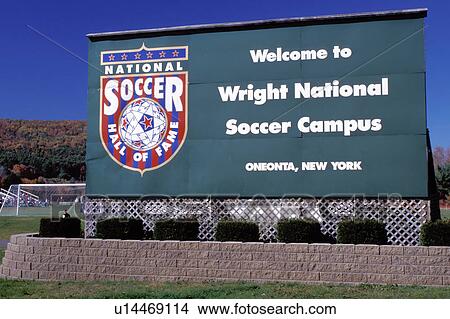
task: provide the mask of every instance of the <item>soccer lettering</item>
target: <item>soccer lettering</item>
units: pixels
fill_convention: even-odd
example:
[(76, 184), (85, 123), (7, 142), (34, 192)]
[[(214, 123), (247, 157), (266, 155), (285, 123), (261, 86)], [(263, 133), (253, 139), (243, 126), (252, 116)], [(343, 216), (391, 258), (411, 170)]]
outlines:
[(328, 53), (325, 49), (313, 50), (305, 50), (297, 51), (299, 50), (289, 51), (285, 51), (280, 47), (278, 47), (275, 52), (271, 51), (267, 49), (250, 50), (250, 55), (253, 63), (274, 62), (282, 62), (304, 60), (315, 60), (317, 59), (322, 60), (327, 58)]
[(156, 99), (156, 100), (165, 99), (165, 107), (168, 112), (172, 112), (174, 109), (177, 113), (183, 111), (183, 104), (181, 99), (183, 94), (184, 86), (183, 82), (178, 76), (166, 76), (164, 77), (156, 77), (138, 78), (133, 81), (133, 80), (127, 78), (120, 81), (116, 79), (108, 80), (104, 88), (105, 92), (104, 93), (105, 101), (103, 106), (104, 114), (108, 116), (116, 113), (119, 106), (119, 95), (122, 100), (127, 102), (131, 100), (136, 96), (145, 96)]
[(254, 101), (253, 103), (256, 105), (261, 105), (265, 104), (269, 100), (282, 100), (287, 99), (288, 89), (287, 85), (280, 85), (279, 87), (275, 87), (273, 83), (267, 83), (266, 88), (257, 88), (255, 89), (253, 84), (248, 84), (245, 89), (241, 89), (241, 86), (219, 86), (218, 89), (222, 102), (226, 102), (245, 101)]
[(337, 120), (315, 121), (311, 121), (310, 117), (303, 117), (298, 120), (297, 126), (300, 132), (303, 133), (329, 133), (342, 132), (344, 136), (350, 136), (353, 132), (362, 131), (360, 132), (373, 131), (380, 131), (382, 128), (382, 119), (362, 119), (354, 120), (356, 119), (344, 120)]
[[(369, 131), (376, 132), (382, 130), (383, 127), (381, 119), (359, 119), (337, 120), (313, 120), (309, 117), (301, 117), (297, 123), (297, 127), (300, 133), (306, 134), (315, 133), (341, 133), (345, 136), (350, 136), (355, 132), (365, 132)], [(230, 136), (237, 135), (248, 135), (271, 134), (287, 134), (291, 126), (291, 122), (261, 122), (247, 123), (243, 122), (239, 123), (237, 119), (228, 119), (225, 124), (226, 129), (225, 134)]]
[[(183, 46), (160, 48), (148, 48), (144, 45), (133, 50), (127, 49), (101, 52), (102, 64), (105, 68), (105, 75), (100, 78), (100, 135), (104, 149), (112, 159), (123, 168), (139, 172), (142, 177), (145, 172), (160, 168), (170, 161), (178, 152), (182, 146), (186, 137), (188, 116), (187, 93), (188, 73), (185, 69), (188, 56), (188, 46)], [(152, 59), (165, 60), (160, 63), (151, 63)], [(164, 69), (159, 68), (164, 65)]]

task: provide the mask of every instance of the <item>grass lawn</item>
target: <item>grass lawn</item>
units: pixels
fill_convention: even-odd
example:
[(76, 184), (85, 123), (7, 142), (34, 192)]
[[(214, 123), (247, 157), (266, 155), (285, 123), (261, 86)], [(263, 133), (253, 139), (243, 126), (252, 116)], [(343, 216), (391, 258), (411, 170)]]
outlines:
[(391, 286), (367, 285), (352, 286), (336, 285), (316, 285), (272, 283), (268, 284), (240, 283), (167, 283), (121, 282), (37, 282), (0, 280), (0, 298), (131, 298), (221, 298), (450, 298), (450, 288)]
[(37, 217), (31, 216), (23, 217), (19, 216), (19, 217), (2, 216), (0, 219), (0, 239), (9, 240), (11, 235), (14, 234), (22, 233), (37, 232), (39, 229), (39, 225), (41, 217)]
[(443, 220), (450, 219), (450, 209), (445, 209), (441, 208), (441, 217)]
[[(42, 217), (48, 216), (46, 217), (51, 216), (51, 214), (52, 210), (50, 206), (46, 207), (20, 207), (19, 212), (19, 216), (44, 216)], [(4, 207), (1, 212), (1, 216), (16, 216), (17, 212), (17, 211), (16, 207)]]

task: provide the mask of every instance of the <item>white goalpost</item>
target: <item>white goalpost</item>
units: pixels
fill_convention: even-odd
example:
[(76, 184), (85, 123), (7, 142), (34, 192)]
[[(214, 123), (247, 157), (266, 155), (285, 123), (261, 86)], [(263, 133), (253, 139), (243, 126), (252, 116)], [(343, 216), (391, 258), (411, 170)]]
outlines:
[(86, 184), (82, 183), (68, 183), (66, 184), (14, 184), (10, 186), (8, 190), (0, 189), (0, 197), (1, 201), (0, 216), (17, 216), (22, 215), (24, 216), (33, 215), (40, 216), (54, 214), (60, 211), (66, 211), (77, 214), (81, 213), (80, 209), (81, 197), (84, 196)]

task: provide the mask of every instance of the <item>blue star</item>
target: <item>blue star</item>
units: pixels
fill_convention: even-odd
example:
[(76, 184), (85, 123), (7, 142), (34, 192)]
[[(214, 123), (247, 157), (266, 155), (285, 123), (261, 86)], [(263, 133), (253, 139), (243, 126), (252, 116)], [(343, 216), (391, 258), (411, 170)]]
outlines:
[(141, 122), (139, 122), (143, 127), (145, 132), (148, 128), (152, 128), (153, 126), (153, 117), (148, 117), (145, 115), (144, 115), (142, 120), (141, 118)]

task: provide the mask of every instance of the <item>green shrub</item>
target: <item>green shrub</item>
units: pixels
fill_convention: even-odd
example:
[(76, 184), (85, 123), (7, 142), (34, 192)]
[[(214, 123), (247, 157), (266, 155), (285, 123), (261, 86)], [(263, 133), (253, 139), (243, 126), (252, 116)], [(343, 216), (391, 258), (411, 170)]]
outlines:
[(144, 230), (144, 234), (143, 239), (148, 240), (153, 240), (154, 238), (153, 231), (150, 231)]
[(253, 222), (245, 221), (239, 221), (223, 220), (218, 223), (216, 230), (216, 241), (230, 241), (251, 242), (255, 242), (259, 241), (259, 228), (257, 224)]
[(138, 219), (114, 218), (103, 220), (97, 222), (96, 229), (96, 237), (104, 239), (112, 239), (135, 240), (140, 240), (144, 238), (144, 232), (142, 220)]
[(276, 226), (277, 230), (277, 238), (279, 242), (292, 243), (317, 243), (324, 242), (325, 239), (321, 232), (320, 222), (310, 219), (285, 219), (279, 221)]
[(344, 244), (373, 244), (382, 245), (387, 244), (387, 235), (386, 228), (384, 223), (376, 220), (368, 219), (356, 219), (354, 220), (345, 220), (341, 221), (338, 225), (337, 234), (337, 242)]
[(181, 219), (168, 219), (166, 220), (160, 220), (155, 222), (155, 226), (153, 235), (156, 240), (174, 240), (189, 241), (198, 240), (199, 228), (199, 224), (197, 220)]
[(436, 221), (431, 221), (427, 222), (421, 226), (420, 233), (420, 244), (424, 246), (450, 246), (450, 220), (442, 221), (441, 219)]
[(48, 218), (43, 218), (40, 220), (39, 237), (53, 237), (76, 238), (81, 238), (81, 223), (80, 219), (76, 218), (72, 218), (67, 218), (56, 219)]

